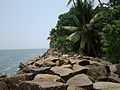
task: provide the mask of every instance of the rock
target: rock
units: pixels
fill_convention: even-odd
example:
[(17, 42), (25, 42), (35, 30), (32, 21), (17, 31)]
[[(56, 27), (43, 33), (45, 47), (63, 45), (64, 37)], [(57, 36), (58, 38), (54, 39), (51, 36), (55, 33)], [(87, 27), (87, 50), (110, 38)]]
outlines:
[(19, 84), (19, 89), (17, 90), (41, 90), (41, 86), (40, 88), (39, 85), (35, 83), (34, 83), (31, 81), (24, 81)]
[(86, 59), (89, 60), (93, 57), (86, 56), (83, 56), (82, 59)]
[[(68, 86), (67, 90), (87, 90), (81, 87), (72, 86)], [(89, 90), (90, 90), (90, 89), (89, 88)]]
[(100, 77), (109, 75), (108, 74), (106, 68), (104, 65), (96, 66), (98, 65), (88, 65), (88, 69), (89, 68), (87, 72), (88, 75), (92, 77), (94, 77), (92, 78), (96, 80)]
[(56, 63), (55, 63), (51, 61), (47, 60), (46, 62), (45, 60), (43, 64), (47, 66), (56, 66)]
[(71, 86), (84, 87), (91, 86), (92, 84), (92, 82), (87, 75), (83, 74), (80, 74), (76, 75), (68, 80), (67, 83), (67, 84)]
[(83, 66), (88, 65), (90, 65), (90, 61), (85, 59), (83, 59), (79, 61), (79, 65)]
[(65, 58), (67, 58), (71, 56), (67, 54), (63, 54), (62, 57)]
[(108, 77), (106, 76), (101, 76), (97, 78), (97, 81), (108, 81)]
[(36, 68), (34, 66), (30, 65), (25, 65), (23, 68), (18, 71), (19, 72), (26, 73), (30, 73), (31, 69)]
[(60, 67), (65, 68), (70, 68), (71, 70), (72, 66), (73, 65), (67, 64), (69, 65), (63, 65)]
[(74, 64), (73, 66), (73, 70), (74, 72), (78, 72), (79, 74), (82, 73), (86, 73), (87, 72), (89, 68), (83, 66), (77, 65), (79, 64)]
[(68, 68), (65, 68), (56, 66), (54, 67), (53, 67), (50, 69), (53, 73), (61, 76), (61, 77), (68, 76), (73, 72), (73, 70)]
[(46, 55), (46, 56), (50, 56), (48, 55), (53, 56), (58, 56), (56, 55), (61, 54), (55, 50), (56, 49), (51, 48), (47, 50)]
[(116, 64), (112, 65), (109, 65), (110, 69), (110, 71), (114, 73), (119, 75), (120, 77), (120, 64)]
[(96, 82), (93, 84), (93, 88), (99, 90), (114, 90), (114, 88), (119, 88), (120, 90), (120, 84), (118, 83), (106, 82)]
[(90, 61), (90, 65), (103, 65), (103, 64), (97, 61), (94, 61), (90, 60), (89, 63)]
[[(120, 64), (112, 64), (114, 65), (109, 65), (109, 68), (111, 72), (111, 75), (115, 77), (117, 77), (115, 76), (120, 77)], [(119, 76), (117, 76), (117, 75), (118, 75)]]
[(35, 63), (35, 65), (40, 67), (44, 65), (49, 66), (56, 66), (56, 62), (59, 61), (59, 58), (57, 57), (50, 56), (45, 59), (41, 60), (40, 60)]
[(111, 73), (112, 72), (116, 72), (117, 70), (116, 65), (111, 65), (109, 66), (110, 68)]
[(118, 78), (119, 78), (119, 75), (112, 72), (111, 71), (110, 76), (112, 76)]
[(102, 63), (104, 65), (111, 65), (113, 64), (109, 62), (109, 61), (98, 58), (95, 58), (95, 60), (99, 60), (101, 64)]
[(120, 78), (118, 77), (110, 76), (106, 77), (108, 76), (102, 76), (104, 77), (100, 77), (99, 76), (98, 81), (105, 81), (109, 82), (120, 83)]
[(60, 66), (60, 64), (61, 66), (60, 61), (56, 61), (56, 66)]
[(81, 60), (77, 59), (74, 59), (70, 58), (70, 62), (72, 65), (77, 63)]
[(115, 77), (111, 76), (109, 76), (108, 79), (109, 81), (117, 83), (120, 83), (120, 78)]
[(59, 60), (57, 61), (56, 62), (56, 66), (60, 66), (64, 64), (65, 64), (64, 60)]
[(93, 90), (92, 86), (90, 87), (82, 87), (72, 86), (68, 86), (67, 90)]
[(9, 77), (9, 76), (5, 78), (0, 79), (2, 81), (12, 84), (13, 83), (17, 84), (19, 81), (30, 80), (30, 78), (31, 78), (33, 74), (31, 73), (27, 73), (25, 74), (20, 74), (14, 75)]
[(42, 81), (38, 82), (34, 81), (25, 81), (23, 82), (19, 85), (20, 87), (19, 86), (20, 90), (67, 90), (67, 85), (63, 84), (65, 83), (51, 81)]
[(44, 74), (39, 74), (35, 76), (34, 81), (63, 81), (60, 79), (62, 78), (56, 75)]
[(78, 54), (76, 57), (79, 59), (83, 57), (82, 55)]
[(69, 59), (64, 59), (64, 64), (71, 64), (71, 63)]
[[(26, 76), (24, 75), (15, 75), (15, 76), (3, 78), (0, 80), (1, 81), (6, 83), (8, 88), (10, 88), (7, 90), (19, 90), (17, 89), (20, 82), (26, 80)], [(5, 90), (7, 89), (2, 89)], [(1, 89), (0, 88), (0, 90), (1, 90)]]
[(23, 73), (35, 73), (33, 74), (43, 73), (47, 72), (51, 67), (50, 66), (42, 67), (38, 68), (40, 67), (34, 67), (36, 68), (32, 67), (28, 67), (30, 66), (26, 67), (23, 69), (22, 70)]
[(37, 59), (33, 58), (35, 59), (29, 60), (25, 63), (23, 64), (28, 65), (33, 65), (36, 61), (41, 60), (39, 59), (41, 58)]
[(35, 61), (34, 65), (40, 67), (43, 65), (44, 61), (42, 60), (40, 60), (36, 62)]
[(44, 73), (48, 71), (51, 67), (39, 67), (41, 68), (37, 68), (31, 69), (31, 72), (36, 73)]
[(22, 74), (18, 74), (14, 76), (14, 77), (18, 78), (22, 80), (33, 80), (33, 79), (35, 75), (34, 73), (26, 73)]
[(41, 67), (43, 65), (51, 66), (55, 66), (57, 61), (60, 59), (58, 57), (50, 56), (45, 59), (39, 60), (36, 62), (35, 61), (35, 66), (37, 66)]
[(74, 54), (73, 57), (78, 57), (79, 54)]
[[(56, 66), (51, 68), (52, 73), (60, 76), (66, 81), (67, 80), (73, 76), (77, 74), (86, 73), (88, 69), (89, 68), (78, 65), (74, 64), (76, 65), (73, 65), (73, 67), (70, 65), (64, 65), (57, 67), (59, 66)], [(72, 68), (72, 69), (71, 70), (71, 68)]]
[(120, 76), (120, 64), (116, 64), (115, 67), (116, 65), (116, 71), (113, 71)]
[(7, 84), (4, 82), (0, 81), (0, 90), (9, 90)]
[(115, 87), (113, 88), (101, 89), (104, 90), (120, 90), (120, 88), (119, 87)]
[(44, 61), (51, 61), (55, 63), (55, 62), (59, 60), (59, 59), (60, 58), (51, 56), (49, 57)]

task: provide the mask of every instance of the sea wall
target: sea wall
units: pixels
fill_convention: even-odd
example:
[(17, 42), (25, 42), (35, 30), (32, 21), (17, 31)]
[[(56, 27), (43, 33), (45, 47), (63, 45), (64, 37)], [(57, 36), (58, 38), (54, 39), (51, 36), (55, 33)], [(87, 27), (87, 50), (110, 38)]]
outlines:
[(99, 58), (95, 58), (81, 55), (73, 53), (67, 54), (62, 54), (62, 53), (57, 51), (54, 49), (49, 49), (44, 55), (40, 56), (37, 57), (23, 64), (22, 62), (19, 66), (19, 69), (16, 75), (10, 77), (8, 76), (0, 76), (0, 90), (120, 90), (120, 69), (120, 64), (113, 64), (107, 61), (103, 60)]

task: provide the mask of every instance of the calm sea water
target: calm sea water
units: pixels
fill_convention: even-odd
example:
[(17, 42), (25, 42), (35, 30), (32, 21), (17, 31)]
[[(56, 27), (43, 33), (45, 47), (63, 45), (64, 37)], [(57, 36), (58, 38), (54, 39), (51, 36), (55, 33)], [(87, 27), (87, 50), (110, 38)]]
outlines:
[(9, 74), (15, 74), (15, 73), (17, 70), (20, 62), (25, 62), (31, 58), (35, 57), (36, 56), (41, 55), (45, 52), (46, 52), (47, 49), (26, 49), (22, 50), (0, 50), (0, 73)]

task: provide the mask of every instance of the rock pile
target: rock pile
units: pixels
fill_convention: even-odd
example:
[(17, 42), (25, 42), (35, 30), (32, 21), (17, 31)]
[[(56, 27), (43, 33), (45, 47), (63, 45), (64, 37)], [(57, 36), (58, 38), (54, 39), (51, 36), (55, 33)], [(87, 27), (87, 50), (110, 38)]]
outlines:
[(16, 75), (11, 77), (6, 77), (0, 76), (0, 90), (120, 90), (120, 64), (116, 64), (114, 65), (109, 62), (102, 60), (102, 59), (85, 56), (82, 56), (78, 54), (63, 54), (53, 49), (49, 49), (44, 55), (40, 57), (40, 56), (32, 60), (31, 60), (24, 64), (21, 63), (19, 67), (20, 68)]

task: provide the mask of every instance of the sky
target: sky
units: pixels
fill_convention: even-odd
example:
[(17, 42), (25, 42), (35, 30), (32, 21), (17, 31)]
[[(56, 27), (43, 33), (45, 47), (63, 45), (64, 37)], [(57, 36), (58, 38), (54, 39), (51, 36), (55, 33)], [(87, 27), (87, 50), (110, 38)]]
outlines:
[[(0, 0), (0, 49), (34, 49), (43, 48), (47, 48), (49, 47), (49, 43), (47, 39), (47, 38), (49, 35), (50, 30), (56, 25), (57, 19), (59, 15), (65, 12), (69, 9), (66, 5), (67, 4), (67, 0)], [(104, 1), (109, 1), (107, 0), (101, 0)], [(96, 3), (97, 5), (97, 2)]]

